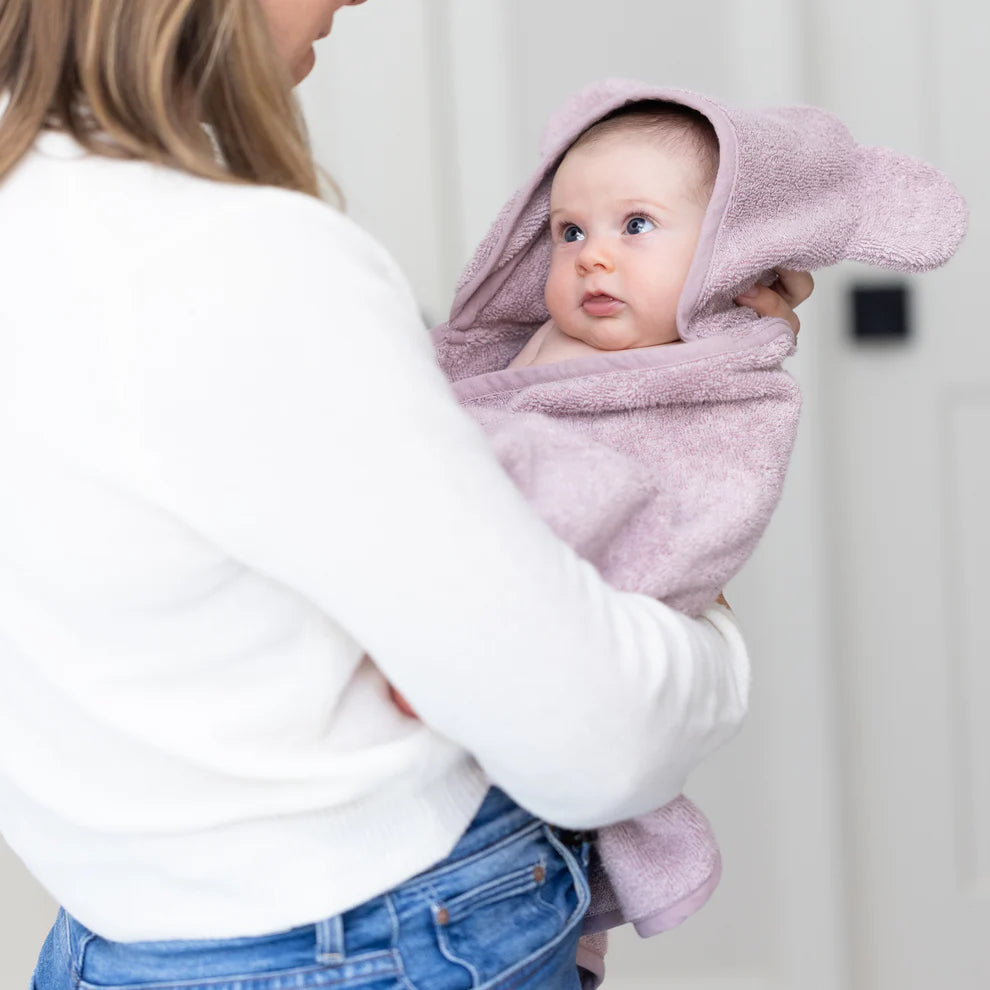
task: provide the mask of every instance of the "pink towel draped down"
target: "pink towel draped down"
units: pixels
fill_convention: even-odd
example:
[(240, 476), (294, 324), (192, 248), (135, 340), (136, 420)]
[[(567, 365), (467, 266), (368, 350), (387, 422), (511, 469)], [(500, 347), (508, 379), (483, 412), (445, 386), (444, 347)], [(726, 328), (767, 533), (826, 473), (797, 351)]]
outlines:
[[(790, 325), (734, 305), (734, 297), (757, 282), (771, 283), (776, 267), (811, 271), (849, 259), (901, 272), (929, 271), (950, 259), (966, 231), (967, 208), (953, 185), (933, 167), (888, 149), (858, 146), (838, 118), (814, 107), (736, 110), (694, 93), (611, 79), (581, 91), (557, 113), (546, 132), (541, 165), (501, 212), (462, 276), (449, 320), (433, 331), (436, 354), (460, 401), (486, 430), (505, 468), (550, 526), (618, 588), (649, 594), (693, 615), (709, 606), (754, 550), (779, 500), (798, 424), (800, 390), (781, 365), (796, 347)], [(664, 100), (695, 108), (712, 122), (719, 140), (720, 166), (698, 245), (678, 307), (679, 342), (528, 367), (506, 367), (548, 316), (543, 294), (550, 263), (549, 190), (557, 162), (580, 133), (615, 109), (642, 100)], [(657, 812), (599, 830), (592, 871), (593, 899), (584, 930), (592, 934), (628, 921), (645, 937), (675, 926), (704, 903), (719, 879), (718, 846), (702, 813), (682, 795)], [(587, 986), (597, 986), (602, 976), (603, 935), (581, 945)]]

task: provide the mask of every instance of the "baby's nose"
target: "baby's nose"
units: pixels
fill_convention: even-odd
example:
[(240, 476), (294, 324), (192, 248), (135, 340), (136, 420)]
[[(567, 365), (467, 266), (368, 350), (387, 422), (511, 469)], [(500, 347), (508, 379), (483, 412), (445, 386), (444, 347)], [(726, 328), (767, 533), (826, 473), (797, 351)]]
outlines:
[(582, 248), (577, 257), (577, 265), (579, 270), (587, 272), (598, 270), (610, 271), (613, 267), (613, 256), (605, 239), (588, 237), (584, 242)]

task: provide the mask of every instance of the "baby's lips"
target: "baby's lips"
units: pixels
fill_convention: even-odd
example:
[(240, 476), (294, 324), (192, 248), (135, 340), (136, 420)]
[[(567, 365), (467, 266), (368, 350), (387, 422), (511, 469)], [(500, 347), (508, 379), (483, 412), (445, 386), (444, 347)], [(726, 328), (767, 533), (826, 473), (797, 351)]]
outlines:
[(597, 317), (614, 315), (625, 305), (622, 301), (615, 297), (605, 293), (586, 293), (582, 300), (581, 307), (588, 315)]
[(590, 300), (598, 298), (608, 299), (618, 301), (618, 297), (615, 297), (610, 294), (603, 291), (590, 291), (585, 293), (580, 303), (583, 305)]

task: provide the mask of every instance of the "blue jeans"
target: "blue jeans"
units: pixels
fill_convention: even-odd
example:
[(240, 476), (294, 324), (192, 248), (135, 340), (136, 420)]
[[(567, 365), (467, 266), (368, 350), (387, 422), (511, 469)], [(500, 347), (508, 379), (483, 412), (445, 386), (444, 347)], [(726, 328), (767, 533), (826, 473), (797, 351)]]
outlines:
[(34, 977), (33, 990), (308, 990), (314, 988), (353, 990), (580, 990), (575, 960), (577, 942), (589, 897), (587, 878), (588, 845), (581, 836), (553, 829), (520, 808), (502, 792), (492, 788), (471, 825), (448, 858), (396, 888), (338, 916), (277, 934), (236, 939), (118, 943), (100, 938), (62, 910), (45, 943)]

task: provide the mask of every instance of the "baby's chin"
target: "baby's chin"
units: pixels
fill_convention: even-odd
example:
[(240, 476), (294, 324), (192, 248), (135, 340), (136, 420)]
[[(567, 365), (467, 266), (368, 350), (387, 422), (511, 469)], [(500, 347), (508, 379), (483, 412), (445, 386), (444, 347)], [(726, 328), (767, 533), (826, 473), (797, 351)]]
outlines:
[(600, 350), (613, 351), (653, 346), (679, 341), (675, 328), (643, 327), (617, 320), (599, 319), (591, 323), (572, 321), (555, 321), (557, 326), (565, 335), (585, 343)]

